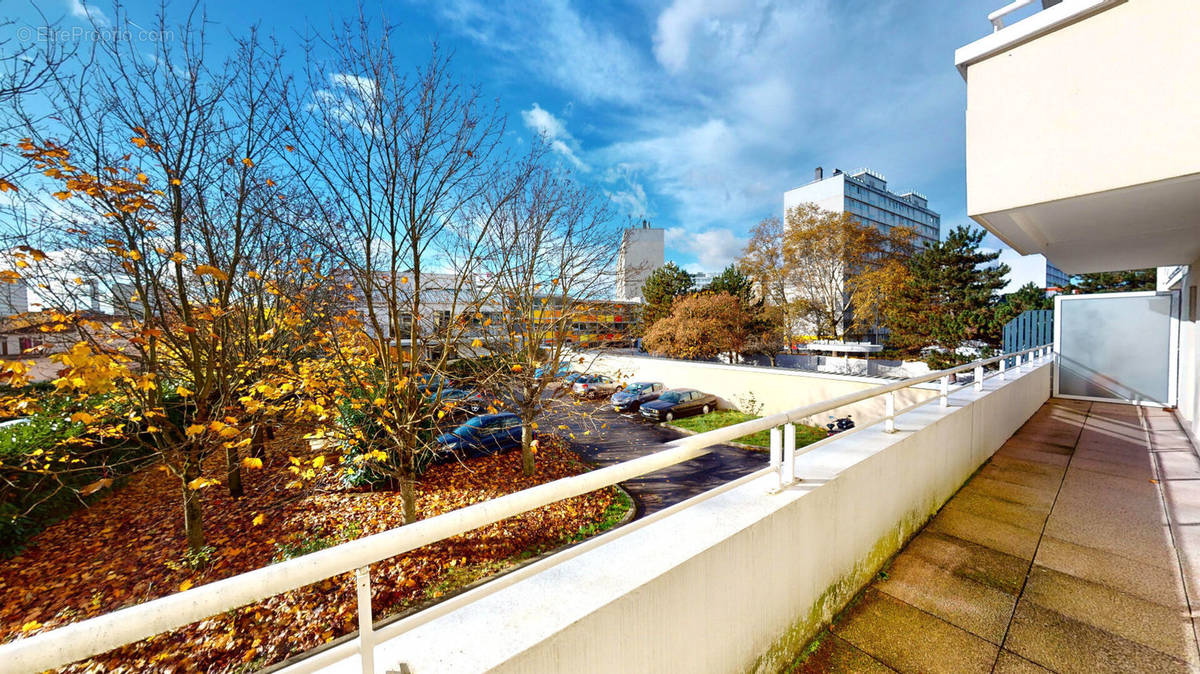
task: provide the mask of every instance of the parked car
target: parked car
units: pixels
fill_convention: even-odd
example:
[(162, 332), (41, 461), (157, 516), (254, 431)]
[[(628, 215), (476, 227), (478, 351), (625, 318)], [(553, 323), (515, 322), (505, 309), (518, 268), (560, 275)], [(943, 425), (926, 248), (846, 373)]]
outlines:
[(717, 409), (717, 400), (715, 396), (692, 389), (671, 389), (660, 394), (657, 400), (642, 404), (640, 408), (640, 413), (644, 418), (656, 421), (670, 421), (674, 419), (699, 414), (705, 414)]
[(615, 411), (619, 413), (628, 413), (637, 412), (642, 404), (656, 400), (665, 389), (665, 385), (660, 382), (636, 382), (630, 384), (623, 389), (613, 394), (610, 400)]
[(430, 401), (437, 400), (454, 403), (450, 410), (450, 415), (454, 417), (472, 416), (484, 413), (491, 406), (495, 406), (495, 399), (482, 391), (471, 389), (451, 388), (441, 390), (439, 399), (431, 393), (425, 395)]
[(415, 388), (423, 394), (434, 393), (452, 388), (452, 382), (439, 374), (423, 374), (417, 376)]
[[(553, 368), (553, 374), (549, 376), (553, 379), (564, 377), (571, 373), (571, 368), (569, 364), (564, 362), (559, 364), (557, 368)], [(534, 375), (535, 378), (542, 378), (543, 375), (551, 371), (552, 365), (548, 363), (536, 369)]]
[(579, 397), (593, 398), (613, 394), (621, 386), (613, 379), (605, 375), (595, 374), (589, 374), (578, 377), (572, 385), (572, 393)]
[(443, 458), (448, 458), (452, 455), (463, 457), (487, 455), (521, 446), (521, 418), (515, 414), (506, 412), (494, 414), (485, 414), (474, 417), (451, 431), (440, 435), (437, 439)]

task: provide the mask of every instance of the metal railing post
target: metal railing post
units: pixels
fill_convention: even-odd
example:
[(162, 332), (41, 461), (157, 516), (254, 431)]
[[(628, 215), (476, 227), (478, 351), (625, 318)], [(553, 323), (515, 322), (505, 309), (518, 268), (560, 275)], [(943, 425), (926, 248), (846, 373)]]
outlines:
[(1006, 370), (1006, 366), (1007, 358), (999, 360), (999, 378), (1003, 381), (1007, 379)]
[(895, 392), (888, 392), (885, 396), (885, 408), (884, 431), (888, 433), (895, 433)]
[(983, 392), (983, 380), (984, 368), (982, 364), (978, 364), (974, 370), (974, 390), (977, 392)]
[(782, 480), (782, 466), (783, 446), (782, 431), (778, 426), (770, 429), (770, 466), (776, 475), (777, 481), (776, 488), (781, 489), (783, 485)]
[(369, 566), (358, 567), (355, 572), (357, 595), (357, 601), (359, 636), (358, 638), (361, 663), (363, 674), (374, 674), (373, 648), (374, 644), (370, 574)]
[(950, 379), (950, 375), (944, 375), (940, 380), (940, 407), (944, 408), (948, 408), (948, 398)]
[(796, 444), (795, 433), (796, 429), (794, 424), (789, 423), (784, 426), (784, 439), (782, 469), (782, 474), (781, 478), (783, 487), (792, 484), (795, 480), (795, 456)]

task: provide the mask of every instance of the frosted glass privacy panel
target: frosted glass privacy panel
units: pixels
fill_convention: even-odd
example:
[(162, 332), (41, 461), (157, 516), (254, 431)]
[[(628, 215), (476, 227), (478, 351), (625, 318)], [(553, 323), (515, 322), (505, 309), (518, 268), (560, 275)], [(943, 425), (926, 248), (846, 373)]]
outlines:
[(1173, 294), (1123, 293), (1058, 298), (1056, 322), (1058, 360), (1057, 367), (1056, 394), (1083, 398), (1163, 405), (1172, 405), (1172, 332), (1175, 328), (1174, 313), (1177, 307)]

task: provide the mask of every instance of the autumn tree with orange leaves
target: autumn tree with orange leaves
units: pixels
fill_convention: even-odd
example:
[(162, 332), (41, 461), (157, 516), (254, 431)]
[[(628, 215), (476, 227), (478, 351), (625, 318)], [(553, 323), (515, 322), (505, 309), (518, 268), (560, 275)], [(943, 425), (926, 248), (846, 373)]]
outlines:
[(814, 204), (802, 204), (789, 211), (781, 234), (785, 277), (774, 282), (788, 289), (791, 314), (803, 326), (793, 330), (802, 335), (843, 340), (852, 335), (862, 335), (873, 327), (887, 324), (885, 310), (907, 278), (907, 260), (912, 256), (914, 232), (909, 228), (895, 227), (885, 232), (857, 220), (847, 212), (836, 213), (824, 210)]
[[(52, 186), (41, 193), (32, 175), (16, 186), (30, 203), (39, 197), (53, 205), (31, 224), (9, 256), (8, 279), (35, 287), (55, 305), (56, 330), (72, 331), (78, 343), (54, 357), (63, 368), (54, 383), (60, 392), (79, 401), (82, 410), (72, 417), (149, 447), (179, 481), (187, 542), (193, 552), (204, 548), (202, 489), (223, 483), (239, 494), (242, 467), (262, 467), (262, 457), (248, 455), (257, 428), (283, 412), (290, 390), (281, 390), (263, 376), (297, 361), (324, 321), (315, 261), (302, 252), (289, 221), (301, 212), (290, 204), (274, 158), (283, 151), (283, 85), (276, 54), (263, 46), (253, 32), (238, 44), (233, 56), (214, 67), (206, 56), (204, 30), (185, 26), (179, 40), (154, 42), (154, 54), (119, 39), (95, 42), (87, 67), (76, 76), (56, 75), (51, 84), (58, 127), (20, 143), (19, 151)], [(98, 321), (90, 311), (100, 301), (110, 303), (114, 318)], [(223, 468), (214, 472), (209, 457), (223, 454)]]

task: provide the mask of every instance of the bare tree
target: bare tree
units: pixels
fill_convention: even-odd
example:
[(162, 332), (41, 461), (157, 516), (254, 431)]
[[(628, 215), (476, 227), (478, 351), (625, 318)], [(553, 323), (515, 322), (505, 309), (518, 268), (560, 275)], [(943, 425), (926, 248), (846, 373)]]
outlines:
[(490, 383), (502, 399), (509, 400), (522, 420), (522, 462), (525, 475), (535, 471), (534, 432), (539, 418), (560, 398), (545, 395), (558, 376), (560, 364), (566, 363), (576, 324), (589, 315), (607, 313), (606, 304), (613, 291), (613, 264), (620, 240), (620, 231), (613, 226), (608, 209), (591, 191), (574, 181), (571, 176), (544, 169), (537, 172), (515, 199), (508, 203), (492, 232), (494, 252), (489, 258), (495, 292), (503, 306), (500, 323), (484, 333), (481, 341), (499, 362)]
[[(474, 89), (461, 85), (451, 73), (449, 61), (434, 47), (430, 61), (412, 72), (398, 64), (395, 28), (384, 19), (377, 30), (362, 16), (344, 25), (322, 44), (310, 43), (308, 87), (292, 98), (288, 158), (319, 210), (307, 227), (314, 244), (326, 250), (347, 293), (348, 319), (336, 334), (332, 354), (347, 382), (334, 386), (371, 432), (331, 423), (329, 431), (346, 445), (367, 445), (370, 467), (399, 483), (407, 522), (417, 518), (414, 482), (436, 447), (437, 391), (448, 378), (448, 368), (489, 300), (490, 287), (477, 276), (491, 231), (504, 208), (520, 192), (532, 165), (532, 156), (510, 161), (503, 148), (504, 117)], [(332, 59), (316, 58), (318, 45), (333, 53)]]

